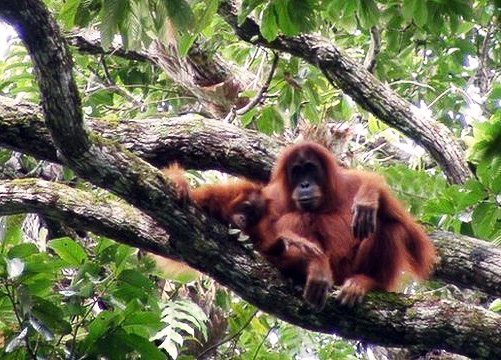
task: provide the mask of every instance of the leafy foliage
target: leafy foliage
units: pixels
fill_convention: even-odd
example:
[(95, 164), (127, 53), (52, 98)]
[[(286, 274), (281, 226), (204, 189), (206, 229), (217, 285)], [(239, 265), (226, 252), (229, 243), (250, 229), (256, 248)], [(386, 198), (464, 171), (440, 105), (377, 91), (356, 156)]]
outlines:
[(0, 62), (0, 93), (23, 98), (28, 101), (39, 102), (38, 88), (34, 80), (33, 71), (33, 66), (25, 48), (18, 43), (13, 42), (10, 44), (9, 55), (3, 62)]
[[(23, 243), (18, 233), (19, 227), (7, 226), (2, 239), (3, 248), (0, 258), (0, 325), (6, 344), (2, 354), (5, 359), (24, 357), (41, 356), (53, 359), (66, 358), (65, 353), (77, 357), (84, 356), (105, 356), (112, 359), (127, 358), (133, 354), (150, 359), (165, 359), (165, 354), (151, 342), (149, 338), (162, 333), (163, 322), (175, 331), (185, 331), (193, 336), (193, 329), (206, 332), (206, 317), (196, 304), (186, 300), (160, 301), (158, 289), (148, 276), (154, 270), (151, 261), (146, 258), (137, 261), (136, 250), (101, 237), (84, 248), (72, 239), (64, 238), (51, 240), (47, 245), (53, 252), (40, 251), (34, 243)], [(23, 219), (8, 217), (7, 223)]]
[[(372, 44), (371, 31), (377, 30), (381, 43), (373, 72), (377, 78), (464, 138), (477, 178), (461, 186), (450, 186), (433, 164), (402, 136), (380, 122), (331, 85), (317, 68), (295, 57), (282, 54), (265, 98), (255, 107), (237, 119), (242, 125), (269, 134), (295, 133), (302, 123), (343, 122), (353, 133), (347, 153), (385, 175), (391, 187), (420, 221), (430, 227), (445, 229), (501, 243), (501, 156), (499, 148), (501, 129), (499, 66), (501, 62), (500, 37), (494, 18), (500, 14), (491, 1), (440, 0), (243, 0), (238, 18), (241, 23), (248, 15), (255, 18), (265, 39), (271, 41), (278, 37), (312, 33), (333, 42), (362, 64)], [(274, 319), (199, 276), (169, 280), (162, 293), (157, 285), (158, 272), (148, 257), (139, 257), (135, 249), (95, 236), (57, 238), (29, 244), (23, 231), (24, 215), (0, 218), (0, 332), (5, 345), (0, 356), (6, 359), (42, 357), (53, 359), (88, 357), (161, 359), (166, 358), (193, 359), (195, 345), (219, 358), (246, 359), (285, 359), (313, 357), (319, 359), (355, 359), (354, 344), (330, 336), (308, 332)], [(185, 0), (45, 0), (64, 29), (95, 27), (99, 29), (102, 47), (109, 51), (119, 39), (128, 50), (145, 50), (156, 39), (163, 44), (175, 44), (179, 58), (188, 56), (191, 46), (196, 43), (211, 56), (218, 56), (256, 75), (256, 84), (263, 78), (271, 59), (271, 53), (239, 41), (231, 29), (217, 14), (219, 1)], [(95, 56), (74, 51), (75, 75), (81, 89), (83, 108), (86, 116), (115, 121), (122, 119), (169, 115), (202, 108), (197, 97), (152, 64), (112, 55)], [(22, 44), (11, 39), (5, 60), (0, 61), (0, 92), (20, 100), (40, 102), (32, 65)], [(396, 164), (377, 148), (366, 151), (367, 147), (382, 142), (403, 150), (411, 159), (406, 165)], [(0, 149), (0, 177), (16, 176), (12, 151)], [(29, 174), (39, 163), (26, 156), (21, 156), (23, 171)], [(252, 99), (259, 89), (254, 84), (240, 93)], [(208, 176), (192, 173), (197, 182), (205, 181)], [(66, 169), (66, 180), (74, 180), (74, 174)], [(203, 302), (192, 294), (209, 296)], [(482, 83), (488, 81), (492, 86), (484, 90)], [(500, 310), (498, 300), (491, 309)], [(215, 313), (225, 320), (217, 323)]]

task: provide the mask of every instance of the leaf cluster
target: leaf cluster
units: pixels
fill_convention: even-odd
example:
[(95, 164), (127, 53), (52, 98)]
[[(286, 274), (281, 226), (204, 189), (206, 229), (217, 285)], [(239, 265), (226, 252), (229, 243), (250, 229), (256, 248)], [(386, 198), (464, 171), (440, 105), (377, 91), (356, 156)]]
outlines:
[(23, 236), (19, 230), (23, 216), (3, 218), (5, 222), (0, 259), (0, 326), (5, 344), (1, 358), (8, 359), (43, 357), (53, 359), (73, 358), (104, 356), (111, 359), (125, 359), (134, 356), (150, 359), (166, 359), (161, 349), (166, 349), (170, 355), (174, 347), (182, 345), (178, 343), (157, 347), (149, 339), (162, 339), (164, 345), (178, 339), (181, 335), (192, 334), (196, 331), (206, 331), (206, 317), (195, 303), (188, 301), (161, 301), (157, 287), (151, 275), (155, 267), (149, 258), (137, 259), (137, 250), (125, 245), (121, 245), (105, 238), (90, 241), (86, 247), (69, 238), (52, 239), (47, 244), (47, 251), (41, 251), (34, 243), (23, 243)]

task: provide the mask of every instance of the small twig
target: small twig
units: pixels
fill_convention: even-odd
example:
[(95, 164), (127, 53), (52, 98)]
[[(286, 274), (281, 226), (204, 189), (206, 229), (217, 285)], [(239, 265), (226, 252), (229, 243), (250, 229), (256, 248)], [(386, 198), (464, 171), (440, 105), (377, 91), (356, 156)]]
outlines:
[(275, 72), (278, 63), (279, 57), (275, 52), (274, 57), (270, 71), (268, 77), (257, 95), (244, 107), (234, 111), (236, 115), (243, 115), (249, 111), (262, 101), (264, 95), (268, 90), (270, 84)]
[(370, 30), (370, 37), (371, 39), (370, 44), (363, 66), (371, 73), (373, 73), (377, 60), (377, 55), (379, 54), (381, 47), (381, 40), (379, 31), (377, 27), (373, 26)]
[(234, 119), (235, 119), (236, 115), (236, 111), (234, 105), (226, 116), (223, 121), (225, 123), (232, 124)]
[(276, 329), (277, 327), (276, 323), (275, 325), (271, 327), (263, 338), (259, 345), (256, 349), (253, 356), (252, 360), (256, 360), (257, 358), (257, 356), (263, 345), (266, 340), (272, 331)]
[(204, 355), (205, 355), (213, 350), (226, 343), (231, 341), (236, 338), (240, 336), (241, 334), (247, 327), (257, 314), (259, 310), (257, 309), (256, 309), (249, 318), (242, 326), (240, 329), (233, 334), (217, 343), (214, 344), (210, 346), (204, 350), (197, 356), (197, 360), (202, 359)]
[(391, 87), (395, 85), (402, 84), (408, 84), (429, 89), (433, 91), (435, 91), (437, 90), (433, 87), (427, 84), (418, 82), (419, 81), (407, 80), (398, 80), (387, 84)]
[(39, 161), (36, 166), (25, 175), (25, 177), (31, 177), (38, 176), (39, 173), (42, 169), (47, 163), (46, 161)]
[[(102, 55), (100, 58), (100, 63), (102, 66), (105, 76), (103, 82), (107, 85), (102, 87), (103, 90), (107, 90), (115, 93), (123, 97), (127, 100), (132, 103), (134, 107), (139, 108), (143, 108), (144, 104), (136, 99), (129, 93), (117, 85), (114, 81), (111, 76), (106, 62)], [(96, 74), (98, 77), (100, 75)]]
[(454, 89), (451, 87), (445, 90), (434, 99), (431, 103), (426, 106), (427, 109), (431, 109), (437, 102), (448, 94), (454, 92)]
[(115, 84), (111, 76), (106, 62), (103, 56), (100, 56), (100, 60), (99, 61), (103, 68), (104, 73), (105, 77), (107, 83), (111, 85), (112, 83), (113, 85)]

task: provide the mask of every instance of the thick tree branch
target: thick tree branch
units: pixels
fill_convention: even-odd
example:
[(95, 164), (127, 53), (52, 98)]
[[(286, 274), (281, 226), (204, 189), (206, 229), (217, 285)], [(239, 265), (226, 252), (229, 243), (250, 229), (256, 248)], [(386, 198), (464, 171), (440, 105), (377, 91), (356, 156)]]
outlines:
[[(166, 119), (123, 120), (117, 124), (111, 125), (107, 123), (89, 119), (88, 126), (108, 139), (121, 143), (124, 147), (157, 166), (164, 166), (173, 161), (177, 161), (188, 167), (199, 170), (216, 169), (239, 176), (265, 181), (269, 176), (272, 165), (279, 150), (276, 140), (259, 133), (242, 129), (222, 122), (190, 115)], [(501, 264), (501, 249), (485, 242), (446, 232), (433, 232), (433, 238), (441, 256), (441, 261), (437, 264), (436, 277), (463, 287), (476, 288), (493, 296), (501, 296), (501, 268), (495, 264)], [(17, 103), (8, 98), (0, 97), (0, 146), (7, 147), (43, 159), (58, 161), (55, 148), (37, 106)]]
[[(225, 236), (220, 226), (204, 228), (199, 220), (204, 216), (193, 207), (188, 218), (174, 216), (184, 211), (175, 200), (175, 191), (170, 184), (158, 170), (116, 144), (108, 141), (94, 133), (90, 133), (84, 124), (81, 111), (79, 96), (72, 74), (72, 65), (65, 42), (61, 35), (57, 26), (42, 3), (36, 0), (9, 1), (0, 2), (0, 15), (15, 28), (26, 46), (32, 58), (40, 88), (45, 121), (57, 148), (61, 153), (65, 163), (83, 178), (97, 185), (112, 191), (148, 214), (157, 213), (159, 223), (168, 230), (174, 245), (182, 247), (186, 244), (207, 236), (217, 239)], [(202, 227), (202, 232), (193, 231)]]
[[(152, 243), (158, 243), (158, 247), (162, 246), (168, 248), (168, 241), (169, 235), (150, 217), (108, 193), (103, 194), (102, 190), (98, 193), (76, 189), (60, 184), (37, 179), (21, 179), (23, 180), (0, 181), (0, 215), (8, 215), (33, 212), (42, 214), (47, 217), (57, 221), (61, 221), (74, 228), (88, 231), (117, 240), (117, 241), (148, 250)], [(175, 257), (175, 253), (170, 253), (171, 257)]]
[[(88, 119), (85, 124), (105, 138), (118, 142), (128, 150), (157, 167), (164, 167), (175, 160), (186, 167), (200, 170), (214, 169), (260, 181), (267, 181), (273, 163), (281, 145), (278, 140), (252, 130), (244, 130), (235, 126), (199, 116), (194, 113), (166, 119), (122, 120), (114, 125), (94, 119)], [(39, 107), (33, 104), (19, 103), (9, 98), (0, 96), (0, 146), (28, 154), (40, 159), (59, 162), (55, 145), (45, 124)]]
[(457, 183), (463, 183), (472, 175), (466, 163), (464, 152), (449, 129), (420, 112), (416, 107), (398, 95), (385, 85), (379, 81), (362, 66), (349, 57), (339, 48), (312, 35), (304, 35), (293, 37), (280, 36), (270, 42), (266, 41), (260, 34), (259, 26), (250, 17), (239, 23), (237, 19), (237, 8), (232, 0), (227, 0), (220, 3), (219, 13), (234, 29), (236, 33), (241, 39), (254, 44), (277, 50), (286, 52), (301, 58), (320, 69), (328, 79), (356, 101), (363, 108), (369, 111), (386, 123), (402, 132), (422, 145), (440, 165), (450, 182)]
[[(191, 206), (183, 207), (174, 200), (174, 191), (159, 172), (119, 146), (94, 134), (90, 134), (83, 123), (78, 95), (71, 73), (71, 65), (63, 40), (45, 8), (37, 0), (3, 0), (0, 4), (0, 15), (15, 26), (32, 56), (41, 90), (45, 121), (57, 148), (64, 157), (64, 161), (82, 177), (104, 188), (108, 188), (158, 221), (171, 235), (168, 246), (190, 264), (210, 275), (262, 309), (303, 327), (340, 335), (349, 338), (363, 338), (369, 341), (394, 346), (421, 345), (428, 348), (440, 348), (474, 357), (497, 358), (501, 357), (501, 316), (483, 309), (459, 303), (427, 298), (385, 295), (381, 300), (375, 292), (360, 306), (350, 310), (338, 305), (332, 298), (322, 313), (316, 313), (298, 296), (289, 296), (298, 293), (291, 285), (285, 284), (274, 270), (254, 257), (230, 237), (224, 228), (206, 220), (204, 215)], [(147, 249), (160, 254), (169, 254), (163, 243), (148, 241)]]
[[(376, 293), (370, 294), (364, 303), (352, 309), (340, 306), (332, 296), (323, 312), (315, 313), (301, 300), (297, 290), (282, 279), (261, 259), (250, 253), (243, 256), (239, 250), (238, 241), (229, 241), (226, 250), (218, 254), (218, 261), (211, 265), (219, 281), (223, 272), (231, 282), (231, 288), (261, 308), (290, 322), (309, 329), (330, 333), (335, 333), (347, 338), (357, 339), (362, 338), (367, 341), (387, 346), (404, 346), (419, 345), (430, 349), (439, 348), (478, 358), (498, 358), (501, 354), (501, 316), (478, 307), (429, 297), (387, 294), (383, 297)], [(175, 255), (175, 251), (167, 240), (168, 236), (152, 219), (124, 202), (105, 196), (70, 188), (64, 185), (33, 179), (0, 182), (0, 215), (34, 211), (76, 227), (114, 238), (122, 242), (152, 250), (162, 249), (161, 253)], [(185, 257), (200, 257), (205, 250), (217, 248), (218, 244), (211, 239), (206, 239), (205, 249), (201, 249), (196, 246), (183, 249)], [(477, 243), (476, 246), (486, 248), (485, 244)], [(233, 267), (222, 267), (231, 263)], [(277, 302), (283, 306), (277, 307)]]
[(442, 231), (434, 231), (431, 236), (439, 252), (440, 258), (435, 271), (435, 276), (445, 282), (452, 283), (464, 287), (468, 287), (480, 290), (495, 297), (501, 297), (501, 249), (500, 247), (484, 241), (465, 236)]

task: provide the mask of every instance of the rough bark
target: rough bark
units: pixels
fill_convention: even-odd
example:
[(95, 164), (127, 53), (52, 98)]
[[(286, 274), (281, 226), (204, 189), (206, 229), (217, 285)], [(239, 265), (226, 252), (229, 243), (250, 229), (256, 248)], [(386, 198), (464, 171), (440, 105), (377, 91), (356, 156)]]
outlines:
[(188, 241), (212, 236), (218, 238), (224, 236), (220, 228), (207, 227), (200, 233), (193, 231), (192, 223), (199, 223), (203, 215), (193, 207), (188, 219), (172, 216), (184, 211), (175, 200), (175, 191), (171, 185), (159, 171), (118, 145), (103, 138), (95, 133), (91, 134), (83, 122), (78, 91), (72, 75), (72, 67), (66, 44), (60, 33), (56, 24), (41, 2), (34, 0), (4, 1), (0, 4), (0, 13), (4, 19), (17, 29), (32, 58), (41, 93), (45, 121), (55, 145), (60, 152), (64, 162), (83, 178), (97, 185), (110, 190), (148, 214), (162, 211), (158, 220), (160, 224), (168, 230), (173, 239)]
[[(164, 166), (173, 161), (177, 161), (186, 166), (197, 170), (216, 169), (236, 175), (263, 181), (267, 180), (279, 149), (277, 141), (265, 135), (194, 115), (185, 116), (167, 119), (124, 120), (114, 125), (96, 120), (87, 121), (89, 127), (108, 139), (118, 142), (128, 150), (156, 166)], [(496, 264), (501, 264), (501, 252), (499, 248), (485, 242), (446, 232), (434, 232), (433, 237), (440, 254), (440, 261), (437, 265), (436, 278), (461, 286), (480, 290), (492, 296), (501, 296), (501, 268)], [(0, 97), (0, 146), (7, 147), (43, 159), (58, 162), (56, 150), (49, 133), (42, 120), (43, 116), (35, 105), (19, 104), (8, 98)]]
[[(128, 150), (157, 167), (163, 167), (174, 161), (181, 163), (185, 167), (200, 170), (214, 169), (260, 181), (267, 181), (273, 163), (280, 148), (280, 144), (278, 140), (252, 130), (244, 130), (235, 126), (199, 116), (194, 113), (177, 117), (157, 119), (123, 120), (112, 124), (94, 119), (89, 119), (85, 122), (89, 128), (104, 137), (120, 144)], [(0, 146), (31, 155), (39, 159), (59, 162), (56, 148), (45, 123), (40, 109), (37, 105), (17, 102), (9, 98), (0, 96)]]
[[(165, 256), (175, 257), (179, 254), (197, 268), (206, 271), (216, 279), (262, 309), (294, 324), (313, 330), (337, 334), (346, 338), (359, 339), (386, 346), (420, 346), (428, 349), (439, 348), (477, 358), (496, 358), (501, 356), (501, 316), (481, 308), (428, 295), (409, 296), (392, 294), (371, 293), (363, 304), (352, 309), (340, 306), (332, 296), (323, 312), (314, 312), (301, 300), (299, 292), (253, 253), (244, 253), (232, 235), (226, 234), (227, 241), (223, 252), (220, 244), (211, 239), (178, 249), (173, 248), (166, 234), (154, 220), (126, 203), (109, 196), (97, 195), (56, 183), (32, 179), (0, 182), (0, 215), (12, 214), (33, 211), (55, 220), (61, 221), (78, 229), (90, 230), (128, 244), (159, 252)], [(486, 243), (449, 234), (446, 241), (461, 243), (467, 248), (474, 247), (495, 257), (499, 257), (499, 249), (492, 248)], [(468, 255), (461, 249), (449, 250), (443, 240), (446, 234), (437, 232), (432, 238), (438, 239), (439, 252), (452, 258), (467, 259)], [(491, 280), (492, 285), (499, 288), (501, 280)], [(457, 266), (461, 267), (467, 260), (459, 260)], [(448, 266), (443, 264), (439, 268)], [(277, 303), (284, 305), (277, 307)]]
[(422, 145), (440, 165), (451, 183), (463, 183), (472, 176), (465, 159), (464, 151), (449, 129), (442, 124), (420, 113), (415, 106), (399, 96), (384, 84), (379, 81), (362, 66), (349, 57), (332, 43), (328, 43), (313, 35), (304, 35), (293, 37), (278, 36), (275, 40), (268, 42), (260, 34), (259, 26), (250, 17), (239, 23), (236, 18), (238, 10), (233, 0), (228, 0), (221, 2), (219, 13), (234, 29), (237, 35), (242, 39), (253, 44), (289, 53), (301, 58), (320, 69), (331, 82), (342, 90), (363, 108), (369, 111), (390, 126), (397, 129)]
[(88, 131), (83, 121), (76, 87), (71, 74), (71, 65), (64, 42), (55, 24), (42, 4), (36, 0), (3, 0), (0, 4), (0, 15), (17, 28), (33, 59), (41, 91), (45, 121), (55, 145), (63, 157), (63, 162), (84, 178), (101, 187), (109, 189), (156, 220), (171, 235), (167, 245), (156, 240), (144, 244), (147, 249), (162, 255), (169, 255), (169, 248), (190, 264), (211, 276), (260, 308), (288, 321), (306, 328), (340, 335), (347, 338), (356, 338), (391, 346), (420, 345), (427, 348), (440, 348), (478, 358), (499, 358), (501, 354), (501, 316), (478, 307), (426, 297), (371, 294), (363, 304), (352, 309), (339, 306), (332, 298), (321, 313), (316, 313), (298, 296), (298, 292), (290, 284), (284, 283), (277, 273), (232, 239), (224, 228), (210, 221), (193, 206), (175, 201), (175, 191), (158, 171), (118, 145)]
[(465, 236), (441, 231), (434, 231), (431, 236), (439, 251), (440, 259), (436, 266), (435, 275), (443, 281), (461, 286), (480, 290), (495, 297), (501, 297), (501, 247), (480, 240)]
[[(127, 244), (144, 248), (153, 243), (168, 244), (169, 235), (150, 217), (110, 194), (94, 194), (90, 192), (71, 188), (65, 185), (36, 179), (21, 179), (23, 180), (0, 181), (0, 215), (8, 215), (33, 212), (42, 214), (52, 220), (61, 221), (74, 228), (94, 232), (100, 235), (106, 236)], [(170, 257), (176, 257), (173, 252)]]

